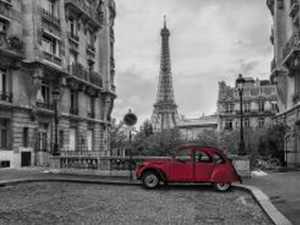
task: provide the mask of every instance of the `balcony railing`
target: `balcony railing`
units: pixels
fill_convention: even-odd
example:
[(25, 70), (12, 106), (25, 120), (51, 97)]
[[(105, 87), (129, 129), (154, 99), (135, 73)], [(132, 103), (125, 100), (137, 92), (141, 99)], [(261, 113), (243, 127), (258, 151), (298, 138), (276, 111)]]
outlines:
[(43, 54), (44, 52), (44, 59), (45, 59), (54, 63), (60, 66), (61, 66), (62, 62), (62, 59), (59, 57), (52, 54), (48, 52), (44, 51)]
[(74, 44), (78, 44), (79, 40), (79, 36), (70, 32), (68, 34), (69, 39), (74, 42), (76, 43)]
[(7, 34), (4, 32), (0, 32), (0, 49), (8, 51), (12, 51), (19, 55), (22, 54), (23, 47), (23, 43), (17, 36), (13, 36), (7, 37)]
[(99, 87), (103, 87), (102, 79), (99, 73), (95, 72), (93, 72), (89, 73), (80, 63), (73, 63), (70, 67), (70, 71), (71, 75), (75, 76), (79, 78), (89, 82)]
[(53, 110), (54, 108), (53, 104), (52, 104), (49, 102), (37, 102), (36, 105), (38, 107), (50, 110)]
[(284, 47), (282, 52), (283, 60), (283, 64), (285, 64), (289, 62), (290, 58), (291, 55), (292, 57), (294, 52), (298, 52), (299, 50), (298, 43), (299, 45), (299, 36), (298, 32), (297, 34), (294, 33), (288, 41)]
[(58, 17), (51, 12), (43, 8), (41, 8), (41, 14), (44, 19), (50, 22), (58, 27), (60, 26), (60, 21)]
[(70, 111), (70, 114), (74, 115), (78, 115), (78, 113), (79, 111), (77, 107), (71, 107), (69, 113)]
[(65, 2), (66, 6), (70, 6), (75, 8), (77, 11), (79, 10), (83, 13), (82, 16), (89, 18), (92, 23), (91, 24), (95, 26), (100, 27), (103, 21), (103, 18), (100, 16), (98, 14), (97, 10), (96, 10), (88, 5), (87, 5), (86, 1), (82, 0), (65, 0)]
[(2, 101), (6, 101), (12, 103), (13, 98), (13, 94), (11, 93), (4, 92), (0, 92), (0, 100)]

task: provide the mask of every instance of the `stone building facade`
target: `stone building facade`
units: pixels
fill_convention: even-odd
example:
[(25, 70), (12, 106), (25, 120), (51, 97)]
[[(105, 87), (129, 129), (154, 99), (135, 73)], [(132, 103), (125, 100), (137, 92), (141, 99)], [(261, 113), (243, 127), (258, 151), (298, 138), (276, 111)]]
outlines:
[(281, 123), (287, 125), (287, 130), (285, 140), (285, 159), (288, 166), (300, 166), (300, 131), (299, 133), (300, 119), (299, 115), (300, 107), (300, 66), (299, 43), (300, 39), (299, 6), (299, 0), (267, 0), (266, 3), (269, 9), (273, 19), (273, 25), (271, 29), (271, 34), (270, 39), (274, 49), (274, 57), (271, 63), (271, 80), (277, 84), (278, 94), (279, 112), (275, 120), (277, 123)]
[[(250, 77), (245, 79), (243, 94), (243, 126), (245, 129), (250, 128), (263, 128), (272, 123), (272, 119), (275, 115), (277, 111), (277, 105), (276, 86), (272, 84), (267, 80), (255, 80)], [(233, 130), (240, 130), (240, 101), (239, 92), (237, 86), (233, 87), (229, 86), (223, 81), (219, 83), (217, 107), (217, 113), (219, 117), (218, 126), (218, 131)]]
[(213, 115), (205, 116), (204, 115), (199, 118), (194, 118), (194, 119), (182, 117), (177, 126), (181, 134), (183, 139), (188, 140), (193, 140), (197, 139), (200, 135), (211, 134), (209, 133), (214, 133), (217, 131), (218, 127), (218, 117), (217, 115)]
[(58, 139), (60, 151), (72, 151), (93, 150), (102, 155), (109, 155), (109, 136), (111, 121), (110, 117), (115, 97), (114, 74), (114, 20), (116, 16), (115, 2), (111, 0), (0, 0), (0, 125), (0, 167), (17, 167), (31, 165), (47, 165), (49, 156), (53, 150), (54, 138), (54, 121), (55, 115), (53, 90), (59, 91), (59, 99), (57, 104), (58, 126)]

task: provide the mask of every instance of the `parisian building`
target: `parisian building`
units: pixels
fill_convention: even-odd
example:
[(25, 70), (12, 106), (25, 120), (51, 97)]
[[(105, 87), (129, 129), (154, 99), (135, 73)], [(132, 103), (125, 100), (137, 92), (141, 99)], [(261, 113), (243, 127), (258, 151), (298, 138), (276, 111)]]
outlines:
[[(109, 155), (109, 136), (113, 103), (116, 96), (114, 82), (115, 68), (114, 57), (114, 20), (117, 15), (114, 0), (0, 0), (0, 128), (0, 167), (17, 167), (33, 165), (47, 165), (49, 157), (53, 151), (55, 136), (59, 145), (59, 151), (97, 151), (101, 155)], [(55, 122), (56, 118), (59, 123), (55, 133)]]
[(200, 135), (204, 135), (217, 132), (218, 126), (218, 115), (217, 114), (213, 115), (206, 115), (208, 116), (202, 115), (201, 117), (197, 118), (186, 118), (182, 115), (181, 118), (177, 126), (181, 134), (183, 139), (188, 140), (193, 140), (197, 139)]
[(300, 121), (299, 113), (300, 109), (300, 66), (299, 43), (300, 39), (299, 18), (299, 0), (267, 0), (266, 3), (269, 9), (273, 19), (273, 24), (271, 28), (271, 34), (270, 38), (274, 51), (274, 57), (271, 63), (271, 80), (277, 85), (278, 93), (278, 104), (279, 112), (275, 120), (278, 123), (286, 125), (287, 129), (285, 137), (285, 159), (288, 166), (300, 166), (300, 135), (299, 131)]
[[(267, 80), (262, 80), (254, 79), (250, 77), (244, 77), (245, 81), (243, 90), (242, 94), (243, 110), (243, 126), (245, 129), (250, 128), (254, 129), (258, 129), (266, 127), (273, 123), (272, 119), (275, 115), (277, 111), (277, 105), (276, 86), (272, 84)], [(239, 91), (237, 86), (232, 87), (228, 85), (223, 81), (219, 83), (217, 107), (217, 113), (219, 117), (218, 126), (218, 131), (223, 131), (240, 130), (240, 100)]]

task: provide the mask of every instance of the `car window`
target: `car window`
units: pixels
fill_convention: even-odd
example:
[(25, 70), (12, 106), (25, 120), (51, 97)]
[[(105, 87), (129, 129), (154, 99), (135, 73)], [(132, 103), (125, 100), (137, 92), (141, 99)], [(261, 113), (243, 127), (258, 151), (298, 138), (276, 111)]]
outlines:
[(192, 150), (190, 149), (184, 149), (182, 150), (181, 150), (177, 152), (175, 157), (177, 161), (178, 160), (191, 161), (192, 161)]
[(225, 160), (223, 156), (217, 153), (214, 153), (214, 157), (215, 163), (220, 164), (225, 163)]
[(208, 153), (201, 151), (196, 151), (195, 154), (195, 162), (210, 162), (212, 161), (211, 158)]

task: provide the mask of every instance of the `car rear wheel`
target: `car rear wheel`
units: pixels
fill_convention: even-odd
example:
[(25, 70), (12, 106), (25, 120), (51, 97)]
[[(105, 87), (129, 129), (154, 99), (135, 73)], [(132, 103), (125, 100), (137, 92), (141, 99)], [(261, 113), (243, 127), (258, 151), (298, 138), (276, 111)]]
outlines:
[(215, 183), (214, 186), (217, 191), (219, 191), (224, 192), (229, 190), (231, 186), (231, 183)]
[(157, 187), (158, 187), (160, 181), (159, 179), (159, 175), (158, 177), (157, 173), (150, 171), (152, 172), (148, 171), (150, 172), (147, 172), (143, 175), (142, 180), (145, 187), (149, 189), (153, 189)]

